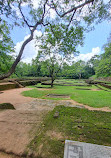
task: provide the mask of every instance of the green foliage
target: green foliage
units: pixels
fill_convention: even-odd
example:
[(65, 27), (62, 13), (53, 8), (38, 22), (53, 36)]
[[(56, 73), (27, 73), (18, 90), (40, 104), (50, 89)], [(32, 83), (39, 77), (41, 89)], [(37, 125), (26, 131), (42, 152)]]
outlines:
[(74, 79), (81, 78), (88, 78), (94, 74), (94, 70), (93, 69), (89, 64), (84, 62), (85, 61), (80, 60), (80, 61), (73, 63), (71, 64), (73, 65), (68, 65), (65, 63), (64, 63), (61, 71), (63, 72), (61, 72), (62, 76), (69, 78), (76, 78)]
[[(7, 53), (1, 52), (0, 53), (0, 74), (2, 74), (8, 72), (12, 64), (14, 59), (13, 58), (12, 56), (5, 54)], [(2, 51), (3, 51), (3, 50), (2, 49)]]
[(14, 50), (14, 45), (10, 37), (10, 31), (8, 30), (10, 30), (9, 26), (8, 26), (6, 21), (0, 21), (0, 53), (8, 53), (6, 54), (13, 52)]
[(74, 54), (74, 55), (78, 54), (78, 51), (76, 49), (78, 45), (83, 45), (84, 33), (83, 35), (84, 28), (81, 26), (75, 26), (77, 27), (72, 26), (68, 28), (67, 27), (67, 26), (63, 24), (59, 25), (55, 24), (57, 25), (51, 25), (51, 27), (46, 28), (45, 38), (43, 35), (42, 43), (45, 45), (40, 48), (44, 48), (43, 47), (47, 48), (47, 43), (49, 43), (53, 46), (58, 46), (58, 54), (62, 54), (64, 57), (69, 55), (70, 54)]
[(14, 75), (15, 74), (16, 74), (18, 78), (19, 77), (32, 76), (31, 70), (32, 68), (30, 64), (22, 63), (24, 62), (19, 62), (19, 63), (16, 68), (15, 71)]
[(99, 78), (99, 75), (101, 77), (102, 76), (107, 77), (111, 75), (111, 43), (109, 43), (105, 48), (105, 54), (104, 52), (101, 56), (101, 58), (97, 67), (96, 68), (96, 74)]

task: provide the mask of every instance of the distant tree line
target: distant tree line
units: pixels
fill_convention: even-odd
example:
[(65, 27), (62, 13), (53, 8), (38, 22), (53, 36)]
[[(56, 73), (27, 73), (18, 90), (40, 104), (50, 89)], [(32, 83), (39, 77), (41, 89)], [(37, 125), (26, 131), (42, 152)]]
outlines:
[[(80, 61), (74, 62), (70, 65), (68, 63), (64, 62), (62, 64), (56, 60), (56, 62), (53, 58), (45, 60), (40, 60), (40, 56), (39, 55), (34, 59), (32, 59), (32, 63), (31, 64), (27, 64), (22, 62), (20, 62), (16, 68), (15, 73), (10, 77), (42, 77), (46, 76), (51, 77), (52, 74), (51, 74), (53, 71), (53, 77), (76, 78), (74, 79), (83, 78), (88, 78), (92, 76), (92, 75), (96, 75), (98, 77), (106, 77), (111, 76), (111, 42), (108, 42), (104, 47), (104, 53), (100, 55), (96, 55), (91, 58), (88, 62), (85, 62), (81, 60)], [(11, 65), (12, 62), (13, 64), (14, 57), (13, 59), (11, 55), (7, 55), (2, 53), (2, 55), (0, 59), (0, 74), (7, 73)]]

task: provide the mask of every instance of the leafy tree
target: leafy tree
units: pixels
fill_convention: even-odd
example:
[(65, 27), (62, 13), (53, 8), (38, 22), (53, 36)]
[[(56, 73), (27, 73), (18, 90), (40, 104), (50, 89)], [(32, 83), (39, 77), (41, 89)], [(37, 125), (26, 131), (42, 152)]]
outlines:
[(37, 76), (35, 77), (39, 76), (42, 76), (41, 70), (41, 66), (42, 62), (40, 61), (39, 60), (39, 53), (35, 59), (32, 59), (31, 70), (31, 75), (33, 76)]
[(75, 63), (76, 72), (76, 76), (77, 75), (80, 80), (82, 76), (83, 71), (84, 73), (85, 62), (81, 60)]
[(10, 34), (9, 27), (8, 27), (6, 22), (1, 20), (0, 23), (0, 74), (7, 73), (9, 69), (10, 69), (12, 64), (13, 64), (14, 59), (11, 55), (12, 52), (14, 52), (14, 46), (13, 42), (10, 37)]
[(55, 57), (50, 57), (52, 58), (45, 60), (47, 61), (42, 62), (41, 70), (43, 75), (45, 76), (49, 75), (47, 76), (51, 77), (51, 87), (53, 87), (54, 80), (55, 80), (58, 74), (58, 72), (59, 72), (61, 67), (60, 66), (58, 62), (56, 62), (58, 61), (53, 58)]
[(110, 76), (111, 74), (111, 43), (107, 43), (109, 44), (104, 48), (105, 51), (106, 52), (101, 55), (101, 58), (97, 67), (96, 68), (96, 74), (99, 78), (99, 75), (101, 77), (105, 76), (104, 77)]
[(86, 67), (85, 65), (84, 70), (82, 74), (82, 78), (85, 78), (86, 79), (90, 77), (95, 74), (95, 72), (93, 68), (94, 67), (92, 67), (86, 63)]
[(71, 78), (75, 79), (82, 78), (88, 78), (93, 75), (94, 75), (94, 71), (92, 67), (83, 61), (79, 60), (81, 61), (75, 62), (71, 65), (69, 65), (65, 63), (63, 65), (62, 69), (62, 73), (61, 73), (63, 77)]
[[(56, 27), (56, 24), (59, 23), (59, 25), (64, 24), (65, 24), (66, 28), (67, 31), (70, 26), (79, 27), (83, 25), (81, 24), (87, 23), (88, 25), (92, 23), (94, 20), (99, 18), (99, 21), (108, 17), (109, 19), (110, 2), (104, 5), (102, 0), (95, 1), (93, 0), (89, 0), (83, 1), (85, 0), (77, 1), (79, 0), (72, 1), (74, 0), (69, 1), (65, 0), (42, 0), (39, 4), (38, 8), (34, 10), (33, 1), (31, 0), (14, 0), (16, 1), (10, 0), (6, 0), (8, 1), (2, 0), (4, 1), (0, 2), (1, 14), (3, 15), (2, 18), (3, 20), (3, 17), (13, 18), (14, 22), (14, 24), (20, 26), (22, 25), (23, 27), (27, 26), (28, 27), (30, 32), (30, 36), (24, 41), (22, 45), (18, 55), (15, 60), (9, 72), (1, 76), (0, 75), (0, 79), (2, 79), (10, 76), (14, 71), (17, 65), (20, 61), (25, 47), (33, 38), (34, 32), (37, 29), (41, 26), (43, 31), (43, 27), (45, 27), (49, 26), (52, 28)], [(55, 14), (55, 18), (51, 18), (51, 13), (53, 10)], [(15, 10), (18, 10), (20, 15), (18, 18), (16, 14)], [(27, 8), (24, 13), (24, 6)], [(53, 28), (52, 31), (53, 33)]]
[(87, 63), (87, 66), (88, 64), (90, 68), (91, 66), (95, 72), (96, 70), (96, 69), (98, 66), (100, 60), (100, 56), (98, 55), (94, 55)]
[(7, 53), (0, 52), (0, 75), (5, 74), (3, 73), (7, 73), (11, 66), (14, 60), (15, 59), (11, 56), (6, 54)]
[(16, 68), (14, 74), (18, 77), (22, 77), (31, 76), (31, 66), (32, 65), (28, 64), (22, 62), (19, 62), (19, 63)]

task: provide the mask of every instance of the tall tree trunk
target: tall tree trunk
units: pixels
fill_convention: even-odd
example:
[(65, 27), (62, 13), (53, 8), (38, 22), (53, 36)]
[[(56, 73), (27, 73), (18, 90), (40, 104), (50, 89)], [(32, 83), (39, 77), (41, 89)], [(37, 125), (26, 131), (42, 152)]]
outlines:
[(24, 41), (22, 45), (19, 53), (17, 57), (9, 71), (10, 72), (5, 73), (7, 74), (0, 75), (0, 80), (1, 80), (8, 77), (14, 72), (17, 65), (21, 59), (21, 57), (23, 53), (25, 46), (33, 39), (33, 35), (34, 29), (31, 33), (30, 37)]
[(54, 79), (52, 75), (51, 80), (51, 89), (53, 87)]
[(79, 75), (79, 79), (81, 79), (81, 72)]

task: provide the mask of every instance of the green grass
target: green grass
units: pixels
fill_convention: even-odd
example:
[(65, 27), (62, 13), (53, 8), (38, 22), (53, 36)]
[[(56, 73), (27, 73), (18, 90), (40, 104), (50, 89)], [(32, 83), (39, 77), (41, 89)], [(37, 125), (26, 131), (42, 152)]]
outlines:
[(103, 90), (111, 92), (111, 89), (105, 87), (98, 84), (98, 86), (97, 84), (98, 88), (102, 89)]
[[(49, 99), (56, 100), (61, 100), (65, 98), (47, 98), (46, 95), (49, 94), (53, 93), (58, 94), (66, 94), (70, 96), (70, 98), (80, 103), (81, 103), (94, 107), (110, 107), (111, 109), (111, 93), (103, 90), (99, 91), (82, 90), (77, 90), (73, 87), (69, 87), (68, 85), (68, 87), (62, 86), (62, 89), (61, 86), (57, 86), (54, 90), (44, 91), (40, 91), (36, 89), (30, 90), (31, 91), (26, 91), (22, 93), (25, 96), (27, 96), (35, 98)], [(94, 87), (95, 86), (91, 87), (94, 88)], [(80, 86), (79, 88), (81, 88)]]
[(110, 84), (106, 84), (109, 85), (111, 86), (111, 82)]
[[(79, 141), (90, 143), (103, 145), (107, 145), (111, 146), (111, 113), (107, 112), (89, 111), (86, 109), (73, 108), (69, 107), (60, 106), (55, 108), (53, 111), (49, 112), (42, 123), (34, 138), (31, 142), (28, 147), (29, 152), (30, 150), (38, 154), (40, 158), (49, 158), (47, 157), (54, 158), (63, 158), (64, 147), (64, 143), (66, 139), (70, 140)], [(57, 118), (53, 118), (54, 114), (57, 110), (59, 113), (59, 117)]]
[[(36, 88), (32, 90), (23, 92), (22, 94), (25, 96), (27, 96), (35, 98), (49, 99), (56, 100), (61, 100), (65, 98), (49, 98), (45, 96), (48, 94), (62, 94), (69, 95), (71, 99), (83, 104), (88, 105), (92, 107), (100, 108), (103, 107), (107, 107), (111, 108), (111, 92), (108, 91), (111, 91), (111, 90), (106, 91), (102, 90), (98, 91), (87, 90), (88, 89), (86, 88), (91, 89), (97, 89), (97, 87), (93, 85), (92, 87), (87, 87), (88, 86), (81, 87), (83, 86), (76, 86), (78, 87), (74, 86), (75, 87), (71, 86), (54, 86), (54, 88), (50, 90), (42, 91), (41, 91), (37, 88)], [(81, 88), (82, 88), (86, 89), (86, 90), (81, 90)], [(44, 88), (47, 88), (45, 85)], [(39, 84), (38, 86), (40, 86)]]
[(73, 94), (72, 93), (71, 99), (75, 100), (81, 103), (94, 107), (98, 108), (105, 107), (110, 107), (111, 109), (111, 93), (106, 91), (100, 90), (102, 91), (81, 91), (83, 90), (76, 92)]

